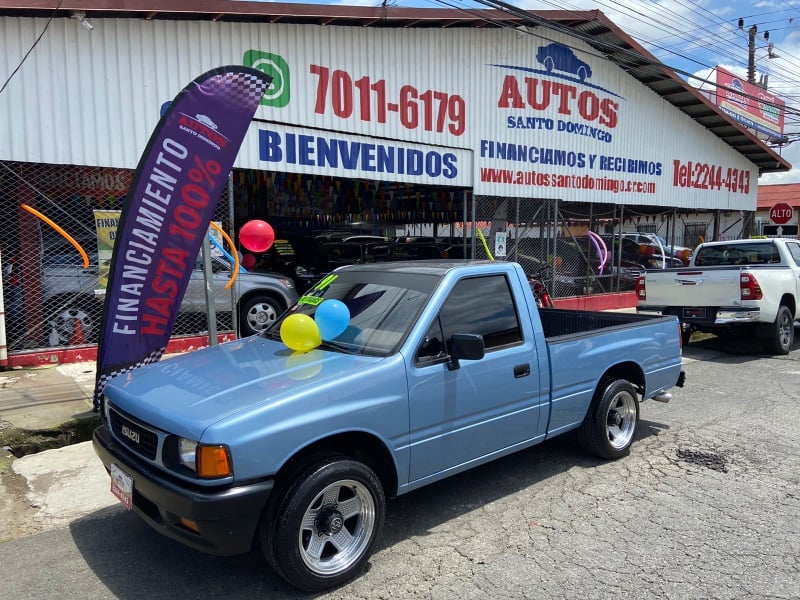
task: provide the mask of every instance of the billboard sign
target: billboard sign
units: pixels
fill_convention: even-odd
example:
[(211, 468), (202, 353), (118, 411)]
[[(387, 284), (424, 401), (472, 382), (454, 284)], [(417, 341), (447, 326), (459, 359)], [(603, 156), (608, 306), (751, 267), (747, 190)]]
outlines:
[(722, 68), (716, 67), (718, 89), (716, 95), (716, 105), (727, 114), (745, 126), (774, 138), (783, 138), (785, 111), (785, 102), (757, 85), (750, 83)]

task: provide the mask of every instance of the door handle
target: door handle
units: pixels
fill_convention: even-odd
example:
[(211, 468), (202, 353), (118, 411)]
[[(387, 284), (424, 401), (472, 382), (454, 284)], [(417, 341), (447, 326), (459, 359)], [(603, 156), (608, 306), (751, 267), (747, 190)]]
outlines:
[(531, 371), (528, 363), (524, 363), (526, 364), (516, 365), (513, 370), (514, 372), (514, 377), (517, 378), (525, 377), (529, 376)]

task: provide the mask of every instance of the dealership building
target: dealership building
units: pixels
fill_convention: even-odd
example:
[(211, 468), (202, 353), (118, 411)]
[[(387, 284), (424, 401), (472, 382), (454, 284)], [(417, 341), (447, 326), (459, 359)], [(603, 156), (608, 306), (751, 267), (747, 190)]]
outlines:
[[(97, 211), (119, 211), (145, 147), (165, 108), (187, 84), (205, 72), (226, 65), (245, 65), (273, 77), (243, 141), (215, 218), (234, 240), (243, 222), (265, 219), (279, 232), (313, 234), (335, 229), (398, 235), (432, 235), (460, 239), (473, 257), (518, 258), (503, 251), (522, 238), (539, 238), (548, 258), (560, 254), (559, 244), (593, 231), (604, 236), (627, 230), (649, 231), (679, 245), (751, 231), (760, 175), (788, 170), (791, 166), (736, 115), (677, 76), (599, 11), (516, 11), (333, 6), (223, 1), (98, 2), (77, 0), (54, 9), (22, 0), (0, 0), (0, 57), (5, 82), (0, 101), (0, 250), (16, 262), (23, 314), (6, 331), (9, 357), (36, 354), (38, 362), (59, 361), (64, 348), (91, 342), (88, 337), (52, 338), (53, 315), (89, 326), (89, 311), (66, 310), (69, 298), (54, 309), (48, 307), (41, 282), (51, 245), (57, 248), (60, 234), (21, 206), (33, 207), (82, 244), (93, 244)], [(206, 114), (185, 115), (193, 130), (211, 143), (225, 138)], [(610, 285), (584, 285), (579, 293), (620, 291)], [(592, 246), (586, 246), (586, 271), (597, 272)]]

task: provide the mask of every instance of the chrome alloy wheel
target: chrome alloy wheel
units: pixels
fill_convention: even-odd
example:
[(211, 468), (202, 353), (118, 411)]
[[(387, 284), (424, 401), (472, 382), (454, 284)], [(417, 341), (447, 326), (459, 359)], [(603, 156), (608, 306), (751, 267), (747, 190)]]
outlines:
[(361, 558), (372, 540), (376, 522), (376, 516), (374, 500), (368, 489), (356, 480), (341, 480), (333, 483), (322, 490), (314, 499), (306, 509), (298, 535), (298, 540), (300, 555), (304, 563), (310, 570), (319, 575), (332, 575), (345, 571)]
[(615, 449), (620, 449), (626, 447), (630, 442), (635, 432), (637, 419), (637, 413), (636, 398), (632, 396), (629, 392), (622, 390), (617, 393), (610, 401), (606, 419), (607, 434), (610, 445)]

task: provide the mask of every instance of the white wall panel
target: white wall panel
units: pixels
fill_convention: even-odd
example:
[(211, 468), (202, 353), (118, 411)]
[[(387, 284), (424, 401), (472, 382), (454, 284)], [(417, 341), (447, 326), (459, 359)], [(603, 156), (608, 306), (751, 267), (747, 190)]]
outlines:
[[(312, 130), (397, 141), (407, 144), (467, 151), (457, 178), (433, 178), (432, 183), (451, 185), (468, 180), (476, 194), (735, 210), (755, 208), (757, 168), (743, 157), (581, 41), (552, 32), (545, 39), (510, 30), (470, 29), (390, 29), (272, 24), (91, 19), (95, 30), (87, 32), (76, 19), (56, 19), (0, 99), (0, 159), (134, 168), (160, 115), (160, 107), (200, 73), (227, 64), (242, 64), (248, 50), (279, 55), (289, 69), (289, 101), (281, 106), (261, 106), (256, 119)], [(46, 23), (45, 19), (4, 17), (0, 19), (0, 65), (10, 74)], [(591, 68), (591, 75), (582, 80), (567, 68), (547, 72), (536, 52), (554, 41), (569, 49), (562, 51)], [(257, 127), (253, 127), (236, 161), (236, 167), (269, 169), (276, 166), (259, 158)], [(510, 145), (524, 149), (526, 161), (489, 151)], [(529, 118), (553, 127), (511, 128), (509, 122), (527, 123)], [(574, 127), (600, 133), (599, 139), (563, 130)], [(538, 95), (527, 101), (526, 78), (535, 84)], [(545, 106), (534, 106), (549, 85), (551, 101)], [(465, 114), (463, 132), (455, 128), (462, 101)], [(325, 173), (352, 177), (348, 171), (328, 165)], [(551, 155), (568, 157), (568, 164), (556, 164), (543, 158)], [(299, 172), (319, 172), (319, 165), (298, 165)], [(325, 69), (328, 87), (321, 92), (319, 72)], [(519, 98), (508, 92), (512, 79), (521, 92)], [(522, 99), (521, 106), (502, 102), (502, 98)], [(440, 99), (446, 97), (449, 108), (439, 114)], [(728, 174), (741, 173), (733, 186)], [(400, 118), (418, 109), (417, 118)]]

